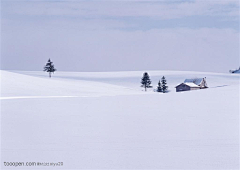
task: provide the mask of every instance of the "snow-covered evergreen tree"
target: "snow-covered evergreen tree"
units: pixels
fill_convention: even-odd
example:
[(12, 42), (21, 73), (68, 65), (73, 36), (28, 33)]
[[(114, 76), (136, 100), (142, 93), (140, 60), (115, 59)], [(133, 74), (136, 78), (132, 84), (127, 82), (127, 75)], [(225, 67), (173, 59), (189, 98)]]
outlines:
[(145, 90), (146, 92), (146, 89), (150, 87), (151, 83), (150, 77), (146, 71), (143, 75), (141, 82), (143, 88), (144, 86)]
[(162, 92), (162, 86), (160, 81), (159, 79), (157, 90), (157, 92)]
[(168, 87), (167, 85), (166, 87), (167, 83), (167, 82), (164, 76), (163, 76), (161, 80), (162, 86), (162, 92), (165, 93), (167, 91)]
[(56, 70), (54, 67), (53, 62), (49, 59), (45, 66), (44, 65), (44, 70), (42, 71), (45, 71), (49, 73), (49, 77), (51, 78), (51, 74), (55, 72)]

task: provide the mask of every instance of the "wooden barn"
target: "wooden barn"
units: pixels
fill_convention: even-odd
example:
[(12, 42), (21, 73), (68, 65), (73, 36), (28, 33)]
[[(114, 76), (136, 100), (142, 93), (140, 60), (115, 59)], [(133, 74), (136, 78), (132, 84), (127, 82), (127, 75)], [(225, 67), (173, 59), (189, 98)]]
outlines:
[(199, 78), (191, 79), (187, 79), (183, 82), (185, 83), (182, 83), (175, 87), (176, 88), (176, 92), (187, 91), (191, 90), (195, 90), (200, 89), (207, 88), (206, 77), (204, 78)]

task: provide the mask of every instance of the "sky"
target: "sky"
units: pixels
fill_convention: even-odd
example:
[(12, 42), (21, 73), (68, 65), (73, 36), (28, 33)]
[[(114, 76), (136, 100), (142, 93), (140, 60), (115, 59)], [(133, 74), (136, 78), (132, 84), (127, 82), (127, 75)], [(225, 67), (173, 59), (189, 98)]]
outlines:
[(214, 72), (226, 73), (231, 69), (238, 68), (240, 65), (239, 59), (240, 53), (239, 25), (240, 13), (239, 0), (1, 0), (1, 69), (8, 70), (42, 71), (46, 62), (50, 58), (58, 71), (124, 71), (147, 70), (168, 70), (191, 71)]

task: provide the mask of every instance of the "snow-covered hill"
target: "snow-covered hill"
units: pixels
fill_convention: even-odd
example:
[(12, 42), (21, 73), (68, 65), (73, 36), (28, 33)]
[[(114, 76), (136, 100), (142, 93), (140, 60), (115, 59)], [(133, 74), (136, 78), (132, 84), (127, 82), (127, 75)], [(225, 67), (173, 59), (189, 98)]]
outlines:
[[(154, 87), (162, 76), (166, 77), (170, 92), (165, 94), (153, 92), (150, 88), (146, 93), (140, 86), (140, 81), (143, 72), (109, 72), (89, 73), (67, 72), (56, 72), (50, 80), (44, 72), (23, 72), (17, 71), (13, 72), (1, 71), (1, 137), (2, 161), (41, 162), (64, 162), (63, 169), (192, 169), (239, 169), (239, 75), (229, 74), (167, 71), (149, 71)], [(194, 78), (197, 77), (207, 77), (208, 89), (176, 93), (174, 88), (186, 78)], [(25, 166), (21, 169), (33, 169)], [(2, 168), (10, 169), (2, 164)]]
[[(51, 79), (47, 76), (39, 77), (32, 75), (31, 76), (22, 74), (3, 71), (1, 71), (2, 88), (2, 92), (1, 97), (5, 99), (9, 98), (24, 97), (62, 97), (82, 97), (105, 96), (119, 95), (130, 94), (135, 94), (136, 90), (131, 89), (127, 87), (118, 86), (100, 82), (96, 81), (87, 81), (83, 79), (77, 78), (79, 79), (67, 79), (71, 77), (71, 73), (68, 78), (58, 78), (52, 77)], [(31, 71), (27, 73), (32, 74)], [(65, 74), (62, 75), (65, 76)]]

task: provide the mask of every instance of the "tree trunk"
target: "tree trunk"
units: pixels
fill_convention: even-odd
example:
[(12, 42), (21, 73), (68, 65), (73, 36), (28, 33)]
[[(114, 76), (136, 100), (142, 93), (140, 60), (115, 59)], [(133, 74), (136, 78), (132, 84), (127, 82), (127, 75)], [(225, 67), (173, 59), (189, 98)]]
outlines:
[(146, 90), (146, 83), (145, 85), (145, 92)]
[(49, 72), (49, 76), (51, 79), (51, 72)]

